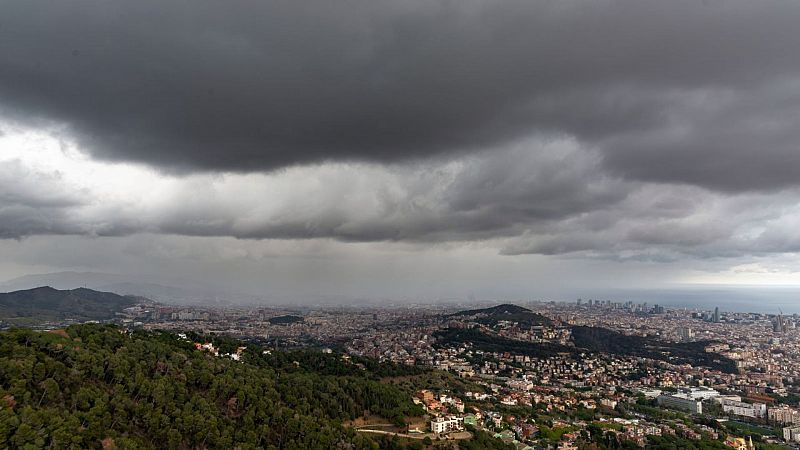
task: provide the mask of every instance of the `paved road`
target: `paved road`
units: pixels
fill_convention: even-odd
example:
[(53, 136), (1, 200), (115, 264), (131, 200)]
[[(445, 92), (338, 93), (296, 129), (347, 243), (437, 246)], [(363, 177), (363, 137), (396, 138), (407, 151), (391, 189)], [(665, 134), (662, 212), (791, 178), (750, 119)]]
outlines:
[[(436, 440), (437, 436), (432, 433), (418, 434), (409, 434), (393, 432), (381, 430), (377, 430), (361, 428), (357, 428), (356, 431), (363, 432), (395, 436), (414, 439), (423, 439), (427, 437), (431, 438), (432, 440)], [(468, 432), (460, 432), (458, 433), (452, 433), (450, 438), (457, 440), (465, 439), (469, 439), (473, 436)]]

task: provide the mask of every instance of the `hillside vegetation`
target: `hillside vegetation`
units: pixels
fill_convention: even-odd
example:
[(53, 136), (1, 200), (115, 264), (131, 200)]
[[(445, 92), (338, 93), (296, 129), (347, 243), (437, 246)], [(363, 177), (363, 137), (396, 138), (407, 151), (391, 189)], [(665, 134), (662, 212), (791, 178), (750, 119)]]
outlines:
[(462, 344), (470, 344), (473, 349), (494, 353), (501, 353), (508, 352), (512, 354), (524, 355), (537, 358), (547, 358), (556, 356), (563, 353), (572, 354), (576, 353), (576, 348), (553, 343), (535, 343), (516, 340), (484, 333), (474, 328), (470, 329), (448, 328), (434, 332), (434, 336), (437, 340), (437, 347), (450, 347)]
[(289, 325), (294, 323), (303, 322), (304, 318), (300, 316), (292, 315), (283, 315), (281, 316), (273, 317), (268, 319), (269, 323), (275, 325)]
[(135, 300), (131, 297), (123, 296), (108, 292), (95, 291), (90, 289), (81, 288), (70, 290), (59, 290), (49, 287), (41, 287), (32, 289), (4, 293), (0, 293), (0, 319), (12, 323), (18, 324), (37, 323), (70, 319), (78, 321), (99, 320), (112, 319), (116, 313), (135, 304)]
[[(645, 337), (628, 335), (602, 327), (570, 326), (572, 346), (549, 342), (532, 342), (516, 340), (485, 332), (478, 328), (444, 328), (434, 333), (439, 347), (457, 346), (463, 344), (471, 344), (474, 349), (489, 352), (506, 352), (540, 358), (545, 358), (566, 353), (576, 354), (587, 350), (591, 352), (646, 358), (668, 362), (674, 364), (688, 364), (707, 367), (729, 373), (737, 373), (737, 367), (735, 361), (716, 353), (707, 353), (704, 348), (711, 342), (704, 341), (681, 343), (663, 341), (653, 337)], [(501, 321), (511, 322), (523, 327), (552, 326), (551, 320), (526, 308), (511, 304), (504, 304), (488, 308), (460, 311), (449, 316), (482, 324), (490, 330), (496, 330)]]
[(694, 366), (703, 366), (729, 373), (737, 373), (737, 368), (735, 361), (715, 353), (705, 353), (705, 347), (711, 342), (703, 341), (684, 343), (665, 342), (655, 338), (627, 335), (601, 327), (593, 327), (573, 326), (572, 335), (575, 345), (592, 351), (647, 358), (669, 362), (675, 364), (690, 364)]
[[(284, 449), (383, 448), (390, 444), (385, 438), (362, 436), (341, 423), (371, 413), (401, 424), (405, 416), (417, 416), (423, 413), (400, 388), (379, 382), (379, 377), (420, 373), (420, 369), (349, 362), (337, 355), (303, 352), (265, 354), (260, 347), (249, 346), (239, 362), (195, 349), (193, 344), (172, 334), (142, 331), (130, 333), (109, 325), (90, 324), (71, 327), (61, 334), (18, 329), (0, 333), (0, 448), (280, 448)], [(220, 350), (235, 348), (235, 341), (217, 343)]]
[(502, 304), (493, 307), (461, 311), (453, 314), (450, 316), (462, 318), (468, 318), (472, 317), (476, 322), (489, 326), (497, 325), (500, 321), (516, 322), (521, 325), (534, 326), (548, 326), (552, 325), (552, 321), (547, 317), (520, 306), (511, 304)]

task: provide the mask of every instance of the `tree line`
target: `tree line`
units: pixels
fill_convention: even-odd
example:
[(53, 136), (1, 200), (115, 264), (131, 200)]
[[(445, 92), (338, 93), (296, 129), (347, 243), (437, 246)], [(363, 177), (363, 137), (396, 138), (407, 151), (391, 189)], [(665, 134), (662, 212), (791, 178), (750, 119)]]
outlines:
[[(89, 324), (74, 326), (59, 334), (16, 329), (0, 333), (0, 448), (177, 448), (304, 449), (329, 448), (380, 449), (382, 440), (358, 434), (342, 424), (365, 414), (375, 414), (402, 424), (403, 417), (423, 414), (399, 388), (377, 381), (383, 375), (417, 371), (421, 369), (342, 359), (341, 355), (307, 351), (265, 354), (261, 347), (249, 346), (240, 362), (196, 350), (192, 343), (165, 332), (126, 331), (110, 325)], [(233, 347), (236, 341), (220, 342), (224, 347)]]

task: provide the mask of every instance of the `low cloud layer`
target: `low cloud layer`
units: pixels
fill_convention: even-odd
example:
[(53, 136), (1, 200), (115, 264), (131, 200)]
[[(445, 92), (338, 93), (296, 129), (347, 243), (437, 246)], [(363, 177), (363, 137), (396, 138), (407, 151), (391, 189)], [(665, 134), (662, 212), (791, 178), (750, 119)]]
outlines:
[[(569, 141), (545, 143), (523, 142), (492, 154), (426, 164), (384, 166), (373, 164), (327, 164), (298, 167), (271, 174), (202, 174), (180, 177), (164, 176), (148, 169), (101, 164), (66, 154), (52, 141), (49, 149), (35, 148), (19, 150), (17, 156), (0, 161), (0, 185), (11, 193), (0, 198), (0, 213), (16, 217), (0, 223), (0, 233), (8, 238), (39, 234), (77, 234), (112, 236), (146, 232), (198, 236), (226, 236), (255, 239), (302, 239), (325, 238), (355, 242), (388, 241), (430, 242), (484, 240), (517, 235), (537, 223), (551, 223), (615, 204), (627, 196), (630, 187), (597, 171), (598, 156), (585, 153)], [(25, 174), (30, 187), (18, 186), (15, 175)], [(41, 145), (37, 140), (28, 145)]]
[(55, 140), (21, 140), (31, 146), (50, 142), (49, 146), (18, 150), (18, 155), (0, 160), (0, 236), (10, 238), (43, 235), (125, 236), (144, 233), (182, 236), (296, 240), (330, 239), (343, 242), (395, 242), (427, 244), (483, 242), (503, 254), (577, 255), (590, 258), (673, 261), (683, 258), (735, 258), (799, 252), (800, 246), (796, 231), (800, 221), (799, 189), (735, 194), (722, 193), (694, 186), (632, 181), (606, 174), (599, 153), (584, 150), (573, 141), (524, 141), (495, 152), (441, 161), (435, 164), (383, 165), (360, 163), (323, 164), (292, 168), (269, 174), (199, 174), (178, 177), (164, 175), (142, 167), (97, 163), (76, 152), (65, 151)]

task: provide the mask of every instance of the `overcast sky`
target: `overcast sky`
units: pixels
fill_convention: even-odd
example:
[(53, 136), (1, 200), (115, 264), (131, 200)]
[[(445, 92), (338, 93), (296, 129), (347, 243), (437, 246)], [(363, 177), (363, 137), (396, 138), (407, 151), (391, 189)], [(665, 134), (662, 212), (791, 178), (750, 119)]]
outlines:
[(217, 1), (192, 0), (84, 1), (0, 1), (0, 280), (27, 274), (71, 270), (117, 273), (168, 284), (173, 280), (209, 283), (274, 300), (318, 298), (397, 300), (565, 298), (702, 285), (800, 286), (800, 2), (793, 0), (569, 0), (473, 1), (469, 0)]

